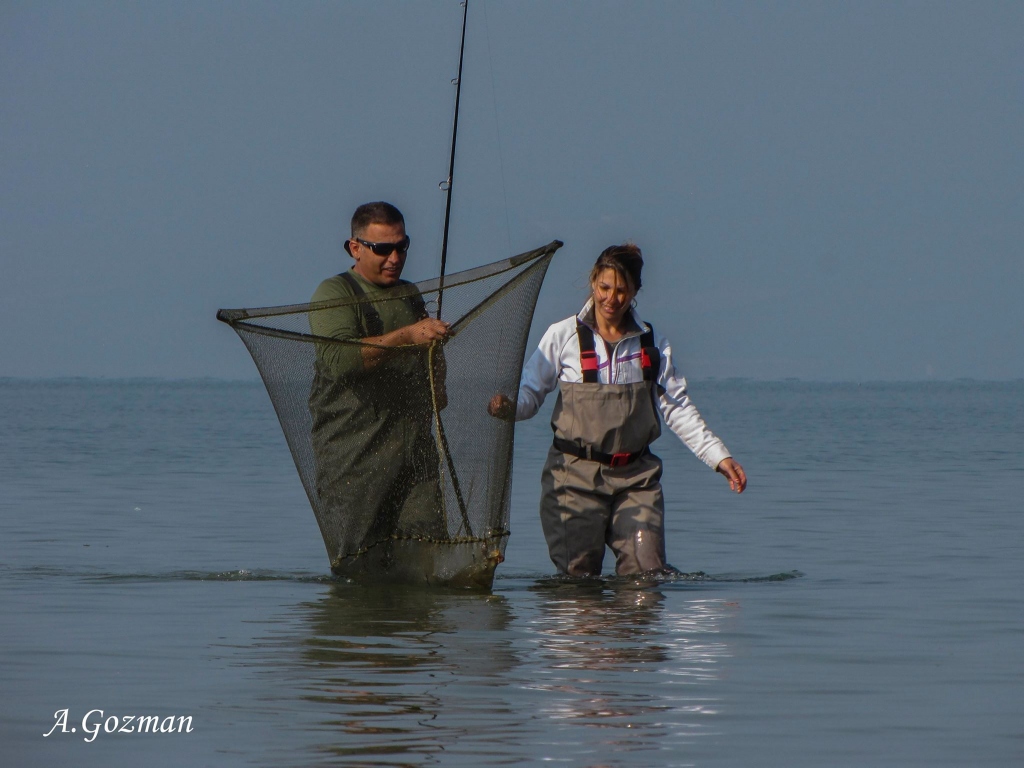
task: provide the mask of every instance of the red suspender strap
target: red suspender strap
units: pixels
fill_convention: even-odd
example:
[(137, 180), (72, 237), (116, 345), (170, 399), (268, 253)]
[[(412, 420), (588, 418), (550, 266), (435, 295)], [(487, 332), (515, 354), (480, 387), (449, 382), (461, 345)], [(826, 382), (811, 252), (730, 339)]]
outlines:
[(580, 351), (580, 364), (584, 383), (596, 383), (598, 379), (598, 363), (593, 332), (590, 328), (577, 319), (577, 334)]
[(657, 382), (660, 371), (661, 356), (660, 351), (654, 342), (653, 327), (648, 324), (647, 329), (642, 335), (640, 340), (641, 348), (641, 362), (644, 380), (648, 382)]

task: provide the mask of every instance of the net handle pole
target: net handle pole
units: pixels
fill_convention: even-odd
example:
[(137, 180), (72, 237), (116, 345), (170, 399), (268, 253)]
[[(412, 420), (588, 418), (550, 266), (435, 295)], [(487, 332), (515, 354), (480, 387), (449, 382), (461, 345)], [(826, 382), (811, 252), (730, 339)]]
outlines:
[(452, 196), (452, 191), (456, 152), (459, 113), (466, 32), (466, 25), (468, 13), (468, 0), (464, 0), (461, 4), (464, 10), (461, 37), (459, 61), (457, 76), (455, 80), (456, 90), (455, 106), (449, 167), (447, 181), (441, 185), (446, 188), (446, 204), (441, 253), (440, 274), (437, 305), (437, 317), (440, 318), (442, 305), (448, 243)]
[[(436, 438), (440, 454), (444, 456), (450, 474), (450, 478), (455, 495), (462, 521), (456, 537), (464, 530), (468, 536), (473, 537), (473, 532), (461, 488), (441, 417), (441, 408), (438, 399), (439, 393), (436, 385), (437, 379), (437, 359), (435, 355), (439, 353), (440, 344), (437, 340), (430, 344), (428, 355), (428, 372), (431, 390), (431, 397), (436, 429)], [(442, 505), (444, 504), (442, 490)]]

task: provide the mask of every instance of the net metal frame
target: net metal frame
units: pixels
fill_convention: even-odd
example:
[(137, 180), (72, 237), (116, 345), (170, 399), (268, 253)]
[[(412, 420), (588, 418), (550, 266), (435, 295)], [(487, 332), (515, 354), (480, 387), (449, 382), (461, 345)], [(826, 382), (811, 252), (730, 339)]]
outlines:
[[(341, 300), (258, 308), (220, 310), (216, 317), (234, 329), (248, 349), (265, 384), (328, 551), (332, 572), (353, 578), (489, 588), (508, 541), (514, 422), (490, 417), (486, 406), (495, 393), (516, 399), (528, 335), (539, 291), (551, 260), (562, 243), (557, 240), (538, 249), (458, 273)], [(338, 373), (325, 361), (358, 357), (369, 344), (362, 338), (336, 338), (313, 332), (319, 319), (345, 313), (404, 311), (410, 305), (450, 323), (447, 338), (427, 344), (379, 347), (387, 356), (377, 368), (360, 370), (358, 362)]]

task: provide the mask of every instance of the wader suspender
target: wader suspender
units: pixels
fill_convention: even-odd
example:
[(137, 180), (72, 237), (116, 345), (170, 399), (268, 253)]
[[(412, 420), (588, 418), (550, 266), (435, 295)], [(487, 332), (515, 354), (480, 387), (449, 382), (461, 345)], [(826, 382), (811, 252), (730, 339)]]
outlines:
[[(366, 338), (384, 335), (384, 326), (380, 316), (372, 301), (361, 301), (359, 305), (364, 322)], [(367, 295), (362, 285), (350, 272), (344, 272), (339, 275), (352, 289), (357, 298), (363, 299)], [(421, 297), (411, 295), (410, 299), (418, 318), (423, 320), (427, 315), (425, 305)]]
[[(599, 462), (614, 467), (623, 466), (630, 463), (648, 452), (648, 446), (635, 453), (625, 453), (609, 454), (594, 450), (589, 445), (584, 447), (570, 441), (555, 437), (554, 446), (557, 450), (580, 458)], [(577, 335), (580, 351), (580, 364), (584, 383), (598, 383), (598, 364), (593, 330), (577, 319)], [(648, 324), (640, 338), (641, 352), (641, 363), (644, 381), (656, 388), (661, 360), (660, 351), (654, 343), (653, 326)]]
[(584, 383), (598, 383), (598, 364), (593, 331), (577, 319), (576, 328), (580, 353), (580, 363)]
[[(576, 328), (580, 351), (580, 362), (584, 383), (598, 383), (598, 363), (596, 354), (594, 333), (591, 328), (578, 320)], [(646, 324), (646, 329), (640, 337), (641, 353), (641, 363), (644, 381), (651, 383), (656, 383), (660, 369), (660, 351), (654, 343), (653, 326)]]

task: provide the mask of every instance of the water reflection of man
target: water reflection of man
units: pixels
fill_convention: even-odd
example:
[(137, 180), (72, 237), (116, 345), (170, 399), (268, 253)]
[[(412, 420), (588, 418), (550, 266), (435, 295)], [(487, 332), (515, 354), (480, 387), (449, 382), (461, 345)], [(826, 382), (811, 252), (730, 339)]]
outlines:
[[(494, 715), (508, 710), (504, 682), (519, 662), (510, 627), (513, 619), (508, 601), (500, 596), (466, 592), (402, 589), (344, 583), (333, 585), (321, 598), (304, 606), (306, 633), (301, 645), (301, 670), (288, 669), (288, 682), (298, 685), (304, 711), (317, 713), (316, 719), (331, 726), (312, 730), (312, 739), (332, 739), (313, 748), (314, 755), (336, 752), (352, 764), (415, 765), (460, 741), (466, 750), (468, 722), (491, 728)], [(500, 724), (502, 731), (516, 728), (516, 723), (503, 713)]]
[(437, 453), (430, 433), (435, 398), (444, 394), (431, 389), (427, 345), (448, 335), (448, 324), (428, 316), (422, 297), (412, 284), (401, 279), (410, 243), (401, 211), (387, 202), (361, 204), (352, 216), (350, 237), (344, 247), (355, 262), (348, 271), (322, 281), (311, 301), (329, 303), (327, 307), (309, 312), (312, 334), (348, 343), (317, 343), (315, 374), (310, 400), (313, 446), (316, 462), (316, 488), (322, 512), (321, 523), (334, 570), (342, 574), (371, 564), (389, 566), (389, 546), (377, 547), (399, 535), (417, 538), (446, 538), (448, 533), (440, 499)]

